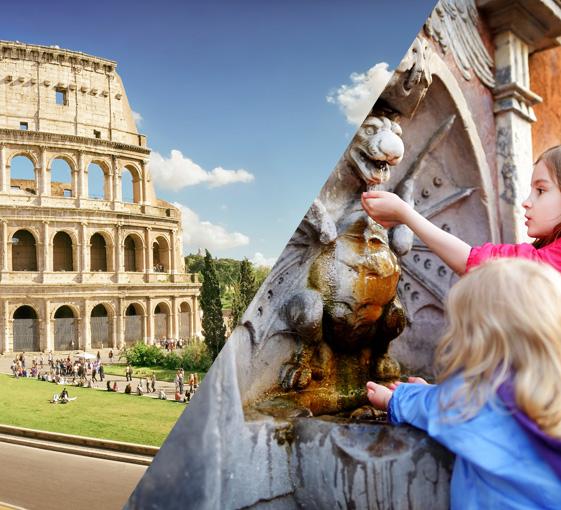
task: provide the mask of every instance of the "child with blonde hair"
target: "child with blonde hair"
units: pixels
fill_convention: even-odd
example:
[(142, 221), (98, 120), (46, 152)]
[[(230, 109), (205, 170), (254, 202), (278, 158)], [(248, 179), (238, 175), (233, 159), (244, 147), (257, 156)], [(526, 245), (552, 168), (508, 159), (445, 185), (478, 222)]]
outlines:
[(459, 275), (491, 258), (504, 257), (521, 257), (546, 262), (561, 271), (561, 146), (555, 146), (541, 154), (534, 165), (529, 196), (522, 204), (525, 214), (528, 236), (537, 239), (533, 244), (524, 243), (518, 244), (493, 244), (489, 243), (473, 248), (455, 236), (440, 229), (418, 213), (410, 206), (393, 193), (382, 191), (370, 191), (362, 194), (362, 206), (369, 216), (386, 228), (400, 224), (405, 224), (435, 253)]
[(395, 424), (408, 423), (423, 430), (456, 454), (451, 485), (451, 509), (519, 509), (523, 508), (558, 509), (561, 504), (561, 274), (548, 265), (521, 259), (503, 259), (488, 262), (471, 271), (452, 288), (447, 299), (448, 328), (435, 353), (438, 385), (430, 385), (420, 378), (411, 378), (410, 383), (392, 384), (389, 388), (372, 382), (367, 383), (368, 399), (374, 407), (388, 411), (389, 422)]

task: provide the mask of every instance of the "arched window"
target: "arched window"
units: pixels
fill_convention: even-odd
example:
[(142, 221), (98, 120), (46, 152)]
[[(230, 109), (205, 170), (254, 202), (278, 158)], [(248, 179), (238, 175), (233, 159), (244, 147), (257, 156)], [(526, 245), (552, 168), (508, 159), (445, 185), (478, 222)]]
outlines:
[(77, 337), (77, 327), (74, 313), (69, 306), (64, 305), (58, 308), (55, 313), (55, 322), (54, 345), (55, 350), (71, 350), (78, 348)]
[(140, 203), (141, 191), (141, 180), (136, 169), (133, 167), (124, 167), (121, 171), (121, 176), (122, 198), (123, 202), (136, 203)]
[(73, 250), (72, 241), (69, 235), (65, 232), (59, 232), (54, 236), (53, 243), (53, 271), (73, 271)]
[(88, 195), (90, 199), (106, 200), (108, 199), (108, 195), (106, 174), (99, 164), (95, 163), (91, 163), (88, 167)]
[(155, 307), (154, 312), (154, 340), (158, 340), (170, 337), (172, 336), (168, 330), (168, 326), (169, 306), (165, 303), (160, 303)]
[(109, 345), (110, 337), (110, 326), (107, 308), (102, 304), (97, 304), (92, 310), (90, 319), (91, 341), (91, 347), (99, 349)]
[(189, 340), (191, 336), (191, 317), (189, 304), (187, 302), (183, 302), (180, 306), (179, 311), (179, 338), (185, 340)]
[(137, 304), (132, 304), (127, 307), (125, 314), (125, 333), (124, 337), (126, 345), (132, 345), (138, 342), (143, 342), (143, 319), (141, 306)]
[(100, 234), (96, 233), (91, 237), (90, 242), (90, 271), (107, 271), (107, 254), (106, 243), (104, 237)]
[(169, 262), (170, 254), (169, 245), (165, 237), (159, 236), (153, 244), (153, 272), (169, 272)]
[(27, 194), (37, 194), (37, 187), (34, 164), (31, 159), (26, 156), (20, 155), (12, 158), (10, 162), (10, 184), (12, 193)]
[(51, 165), (51, 184), (50, 195), (58, 197), (71, 197), (75, 196), (72, 184), (72, 171), (68, 162), (60, 158), (56, 158)]
[(140, 272), (144, 270), (143, 266), (144, 262), (143, 255), (143, 248), (142, 243), (137, 235), (129, 235), (125, 238), (124, 245), (124, 270), (127, 272)]
[(37, 271), (36, 242), (34, 237), (28, 230), (19, 230), (12, 236), (12, 271)]
[(32, 307), (24, 305), (16, 309), (13, 316), (13, 349), (15, 352), (26, 351), (39, 351), (40, 349), (38, 319), (37, 314)]

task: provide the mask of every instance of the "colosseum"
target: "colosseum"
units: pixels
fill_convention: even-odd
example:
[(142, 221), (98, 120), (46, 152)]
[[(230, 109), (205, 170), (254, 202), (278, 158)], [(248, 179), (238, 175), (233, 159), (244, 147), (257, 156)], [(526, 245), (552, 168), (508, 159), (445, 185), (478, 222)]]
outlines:
[(200, 334), (199, 304), (198, 299), (200, 286), (195, 274), (186, 274), (182, 252), (180, 211), (169, 203), (157, 199), (147, 166), (150, 152), (144, 136), (138, 133), (121, 79), (116, 72), (116, 62), (78, 52), (51, 47), (0, 41), (0, 277), (2, 292), (0, 299), (0, 352), (24, 351), (117, 348), (140, 341), (151, 343), (164, 337), (189, 339)]

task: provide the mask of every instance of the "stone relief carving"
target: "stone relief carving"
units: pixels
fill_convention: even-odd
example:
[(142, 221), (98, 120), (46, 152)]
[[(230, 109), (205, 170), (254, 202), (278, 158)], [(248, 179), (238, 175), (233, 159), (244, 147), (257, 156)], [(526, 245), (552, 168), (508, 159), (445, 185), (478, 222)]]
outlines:
[(426, 34), (439, 44), (444, 54), (450, 50), (458, 68), (466, 80), (470, 80), (472, 76), (472, 70), (482, 83), (491, 88), (495, 87), (495, 80), (493, 74), (493, 61), (484, 45), (477, 28), (479, 17), (474, 0), (440, 0), (425, 24), (424, 29)]

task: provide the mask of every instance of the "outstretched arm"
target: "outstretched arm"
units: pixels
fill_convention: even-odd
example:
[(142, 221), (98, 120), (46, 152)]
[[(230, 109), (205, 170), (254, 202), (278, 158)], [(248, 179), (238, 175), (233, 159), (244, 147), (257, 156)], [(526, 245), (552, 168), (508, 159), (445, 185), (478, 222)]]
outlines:
[(405, 224), (436, 254), (458, 274), (461, 275), (465, 272), (467, 260), (471, 250), (469, 245), (455, 236), (440, 229), (422, 216), (394, 193), (383, 191), (370, 191), (362, 194), (362, 205), (367, 214), (381, 225), (387, 228), (400, 224)]

